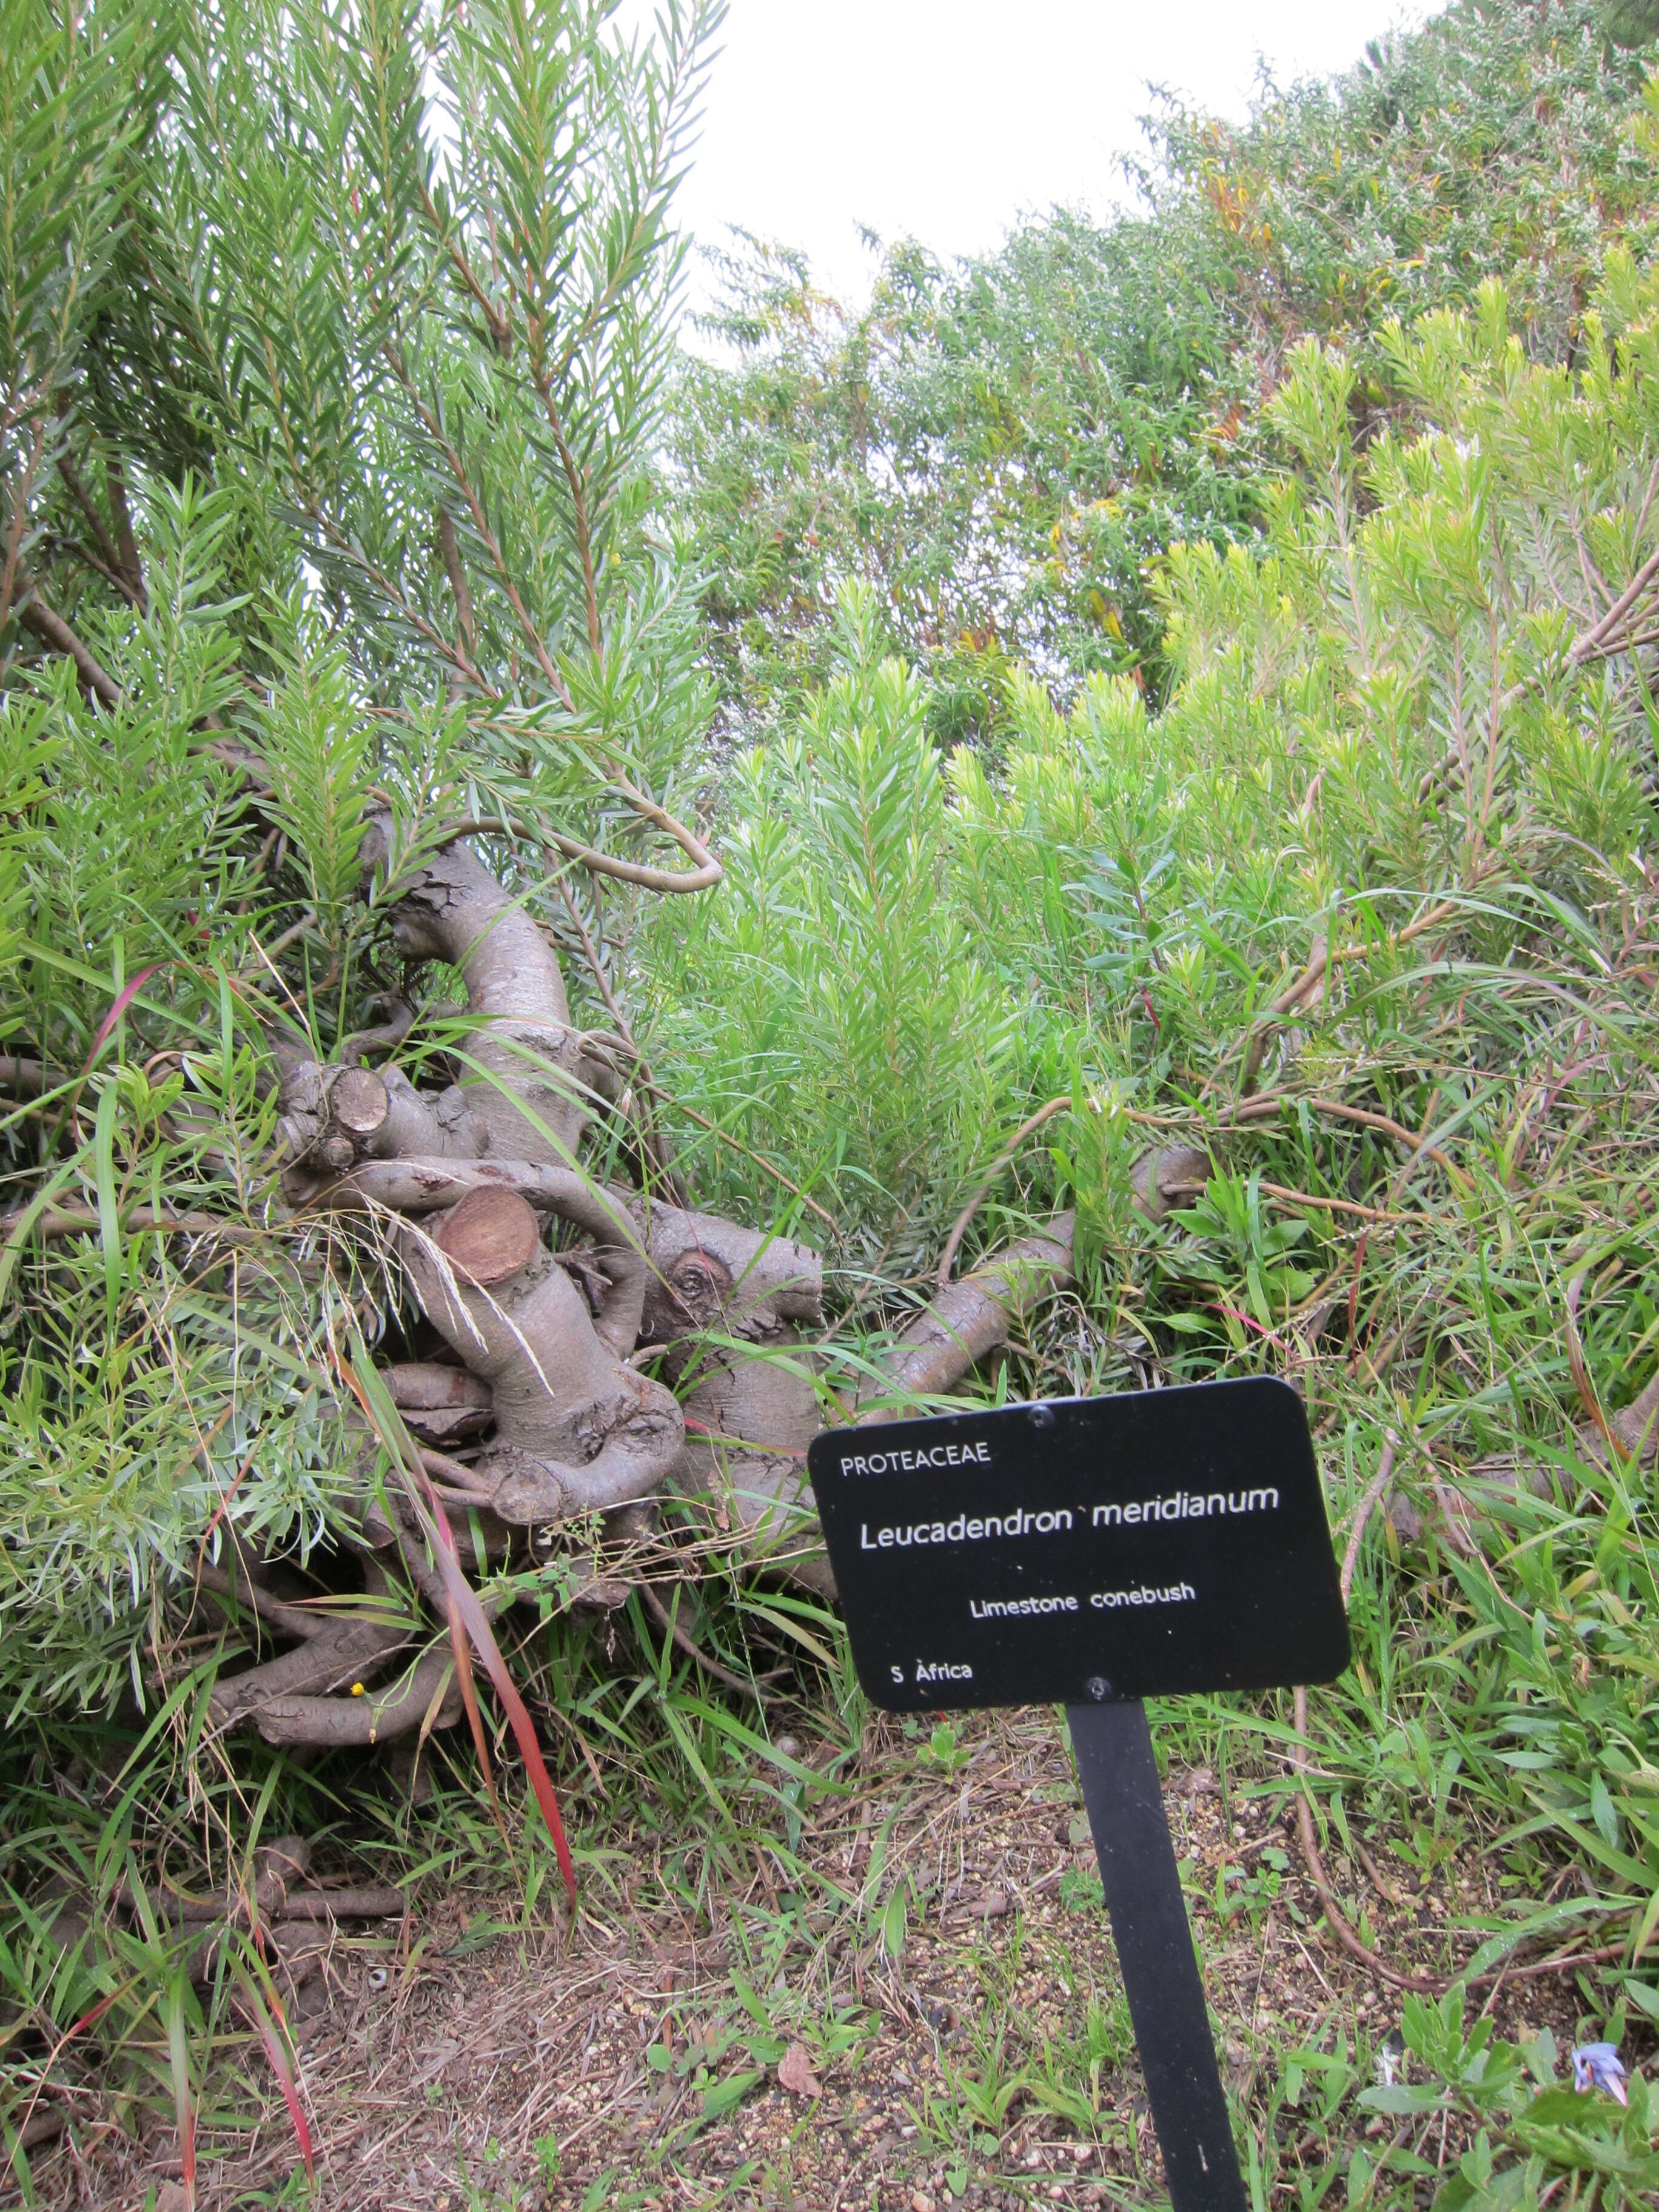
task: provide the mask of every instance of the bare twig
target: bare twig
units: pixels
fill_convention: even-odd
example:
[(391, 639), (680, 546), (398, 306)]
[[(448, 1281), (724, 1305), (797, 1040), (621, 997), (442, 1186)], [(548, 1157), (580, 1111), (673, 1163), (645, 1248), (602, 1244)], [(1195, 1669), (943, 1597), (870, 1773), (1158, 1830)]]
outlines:
[(1385, 1494), (1392, 1480), (1397, 1441), (1392, 1430), (1386, 1433), (1384, 1448), (1376, 1474), (1359, 1504), (1346, 1550), (1339, 1578), (1344, 1607), (1348, 1604), (1361, 1541), (1374, 1509)]
[(416, 1455), (423, 1469), (429, 1474), (443, 1478), (469, 1498), (480, 1504), (489, 1504), (493, 1492), (465, 1463), (430, 1447), (416, 1445)]
[(289, 1920), (322, 1921), (332, 1918), (399, 1918), (407, 1909), (407, 1901), (401, 1891), (390, 1887), (304, 1891), (288, 1893), (282, 1917)]
[(679, 1625), (676, 1613), (671, 1612), (649, 1583), (641, 1582), (636, 1586), (648, 1610), (680, 1649), (714, 1679), (764, 1704), (769, 1701), (758, 1685), (728, 1669), (702, 1650)]
[(470, 818), (444, 825), (438, 840), (443, 843), (472, 834), (502, 835), (551, 844), (565, 859), (575, 861), (593, 872), (648, 889), (672, 893), (694, 893), (712, 888), (723, 879), (724, 868), (690, 830), (630, 783), (618, 770), (610, 780), (630, 807), (669, 835), (695, 863), (690, 870), (680, 872), (632, 862), (598, 851), (564, 834), (529, 824), (512, 817)]
[[(1568, 665), (1577, 668), (1593, 658), (1605, 658), (1630, 648), (1637, 641), (1614, 635), (1643, 592), (1659, 574), (1659, 551), (1654, 552), (1604, 616), (1589, 629), (1579, 634), (1567, 651)], [(1420, 777), (1417, 792), (1419, 804), (1424, 803), (1457, 764), (1461, 755), (1455, 747), (1449, 750)], [(1499, 715), (1524, 695), (1535, 679), (1525, 677), (1502, 695), (1495, 712)], [(1642, 517), (1644, 523), (1659, 475), (1657, 465), (1643, 505)]]
[(279, 935), (269, 947), (255, 945), (267, 963), (278, 956), (316, 924), (317, 917), (314, 910), (308, 910)]
[(1420, 1225), (1427, 1217), (1369, 1206), (1355, 1201), (1323, 1196), (1263, 1181), (1258, 1185), (1261, 1191), (1288, 1204), (1352, 1215), (1362, 1220)]
[(131, 605), (137, 604), (131, 599), (130, 588), (118, 573), (110, 568), (104, 561), (80, 539), (54, 534), (44, 542), (52, 548), (59, 549), (70, 554), (107, 583)]
[(1070, 1092), (1049, 1100), (1020, 1125), (986, 1174), (954, 1223), (947, 1238), (936, 1272), (936, 1279), (941, 1290), (949, 1285), (955, 1256), (971, 1220), (1001, 1170), (1014, 1158), (1024, 1141), (1073, 1102)]
[(72, 659), (85, 688), (107, 708), (118, 705), (120, 696), (118, 686), (69, 624), (46, 604), (35, 584), (20, 567), (16, 572), (15, 581), (27, 595), (18, 611), (18, 619), (54, 652)]
[(476, 661), (477, 650), (471, 596), (459, 555), (453, 521), (447, 507), (440, 503), (436, 508), (437, 532), (441, 553), (455, 600), (459, 623), (467, 654)]
[(1655, 551), (1642, 566), (1626, 589), (1596, 624), (1574, 641), (1567, 657), (1574, 665), (1581, 662), (1608, 638), (1659, 571), (1659, 551)]
[(142, 567), (131, 518), (123, 473), (118, 461), (112, 457), (106, 461), (106, 487), (115, 528), (115, 536), (120, 556), (118, 565), (127, 580), (137, 605), (141, 611), (147, 611), (148, 601)]
[[(1413, 1153), (1434, 1160), (1457, 1182), (1464, 1182), (1462, 1173), (1441, 1147), (1425, 1145), (1420, 1136), (1391, 1118), (1377, 1112), (1319, 1097), (1299, 1101), (1311, 1109), (1387, 1134)], [(1260, 1118), (1263, 1109), (1276, 1111), (1284, 1100), (1276, 1094), (1265, 1094), (1260, 1097), (1242, 1103), (1227, 1118), (1241, 1122)]]
[(1273, 1000), (1267, 1010), (1267, 1018), (1255, 1027), (1249, 1037), (1240, 1086), (1241, 1095), (1247, 1097), (1253, 1091), (1268, 1038), (1283, 1017), (1322, 990), (1330, 963), (1328, 939), (1322, 930), (1316, 938), (1307, 968), (1301, 975)]
[(1354, 1855), (1375, 1887), (1386, 1901), (1398, 1909), (1401, 1907), (1405, 1901), (1398, 1887), (1382, 1870), (1374, 1856), (1357, 1834), (1351, 1834), (1349, 1840)]
[(125, 594), (131, 595), (131, 586), (120, 573), (121, 556), (98, 509), (69, 454), (60, 454), (57, 465), (60, 477), (85, 519), (112, 580)]

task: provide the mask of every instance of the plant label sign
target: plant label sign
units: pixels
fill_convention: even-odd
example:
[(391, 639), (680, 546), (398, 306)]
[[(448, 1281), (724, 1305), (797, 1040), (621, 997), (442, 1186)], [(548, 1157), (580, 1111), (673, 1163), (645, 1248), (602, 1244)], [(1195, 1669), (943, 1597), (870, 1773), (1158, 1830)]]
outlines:
[(1042, 1402), (820, 1434), (807, 1461), (862, 1686), (877, 1706), (904, 1712), (1063, 1702), (1175, 2212), (1248, 2212), (1142, 1698), (1330, 1680), (1347, 1664), (1350, 1640), (1303, 1402), (1280, 1381), (1255, 1378), (1105, 1398)]
[(1319, 1480), (1301, 1399), (1288, 1385), (1269, 1377), (1093, 1399), (1053, 1401), (822, 1433), (809, 1448), (809, 1469), (862, 1686), (872, 1704), (893, 1711), (919, 1711), (1259, 1688), (1332, 1680), (1347, 1663), (1350, 1647)]

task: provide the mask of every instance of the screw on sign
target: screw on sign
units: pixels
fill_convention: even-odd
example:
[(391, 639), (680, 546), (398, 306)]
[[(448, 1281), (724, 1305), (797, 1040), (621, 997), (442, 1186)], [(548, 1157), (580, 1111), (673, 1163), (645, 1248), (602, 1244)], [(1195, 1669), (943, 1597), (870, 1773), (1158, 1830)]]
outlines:
[(1105, 1398), (1051, 1401), (820, 1434), (809, 1449), (809, 1468), (862, 1686), (875, 1705), (898, 1712), (1063, 1703), (1175, 2212), (1243, 2212), (1246, 2203), (1142, 1699), (1146, 1698), (1331, 1680), (1348, 1664), (1349, 1640), (1314, 1454), (1300, 1398), (1279, 1381), (1256, 1378)]

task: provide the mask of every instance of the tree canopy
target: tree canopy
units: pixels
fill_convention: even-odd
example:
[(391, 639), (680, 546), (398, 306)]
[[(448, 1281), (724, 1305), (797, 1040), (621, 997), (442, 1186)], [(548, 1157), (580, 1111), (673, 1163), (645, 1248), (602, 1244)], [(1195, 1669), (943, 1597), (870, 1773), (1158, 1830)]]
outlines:
[(1656, 220), (1650, 163), (1639, 142), (1643, 63), (1610, 45), (1594, 0), (1534, 9), (1462, 2), (1416, 33), (1379, 40), (1344, 78), (1271, 93), (1245, 125), (1227, 125), (1164, 98), (1148, 117), (1146, 156), (1128, 168), (1129, 206), (1102, 226), (1063, 210), (1013, 227), (1000, 253), (947, 267), (909, 240), (881, 250), (870, 306), (857, 313), (823, 294), (801, 257), (757, 237), (732, 240), (714, 257), (724, 292), (704, 328), (714, 354), (684, 367), (672, 445), (679, 507), (700, 561), (722, 694), (741, 726), (764, 720), (799, 677), (822, 672), (836, 589), (849, 577), (870, 585), (882, 637), (934, 678), (933, 726), (946, 737), (991, 731), (1018, 666), (1066, 693), (1092, 672), (1135, 672), (1158, 693), (1168, 678), (1155, 581), (1159, 557), (1173, 542), (1246, 543), (1262, 524), (1265, 496), (1290, 456), (1263, 410), (1296, 344), (1312, 335), (1342, 347), (1356, 366), (1356, 430), (1362, 441), (1400, 406), (1382, 334), (1390, 319), (1472, 302), (1486, 277), (1502, 279), (1529, 358), (1567, 363), (1611, 239), (1642, 254)]

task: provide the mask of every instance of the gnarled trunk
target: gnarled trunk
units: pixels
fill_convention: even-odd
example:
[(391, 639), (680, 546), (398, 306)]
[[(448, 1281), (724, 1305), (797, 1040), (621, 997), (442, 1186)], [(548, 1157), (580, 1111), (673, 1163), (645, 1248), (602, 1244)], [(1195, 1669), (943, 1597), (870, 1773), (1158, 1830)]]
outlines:
[[(396, 1066), (365, 1064), (376, 1042), (395, 1051), (410, 1021), (348, 1041), (337, 1064), (278, 1043), (287, 1194), (301, 1206), (367, 1209), (385, 1220), (418, 1305), (457, 1364), (407, 1359), (386, 1370), (387, 1383), (437, 1475), (433, 1503), (453, 1516), (459, 1556), (467, 1559), (482, 1529), (484, 1567), (545, 1559), (568, 1523), (597, 1514), (618, 1532), (669, 1486), (721, 1503), (757, 1564), (833, 1595), (805, 1477), (806, 1445), (836, 1411), (822, 1395), (823, 1262), (808, 1245), (592, 1180), (577, 1158), (589, 1116), (616, 1088), (604, 1050), (574, 1030), (558, 959), (540, 929), (465, 843), (455, 842), (401, 872), (391, 916), (393, 939), (410, 961), (441, 960), (464, 974), (468, 1000), (460, 1079), (434, 1092), (420, 1091)], [(291, 1649), (220, 1682), (212, 1709), (222, 1725), (251, 1724), (280, 1742), (366, 1745), (453, 1718), (459, 1707), (445, 1644), (421, 1650), (420, 1607), (444, 1623), (447, 1592), (404, 1508), (365, 1501), (360, 1540), (366, 1591), (385, 1594), (399, 1565), (411, 1592), (403, 1620), (285, 1607), (246, 1581), (221, 1589), (222, 1602), (240, 1596)], [(883, 1379), (860, 1386), (855, 1419), (890, 1419), (896, 1403), (947, 1393), (1034, 1302), (1071, 1278), (1070, 1215), (942, 1291), (894, 1341)], [(367, 840), (372, 860), (396, 865), (390, 823), (378, 817)], [(1142, 1194), (1154, 1210), (1164, 1203), (1161, 1161)], [(653, 1381), (635, 1361), (656, 1358), (666, 1382)], [(559, 1249), (561, 1228), (581, 1240)]]

